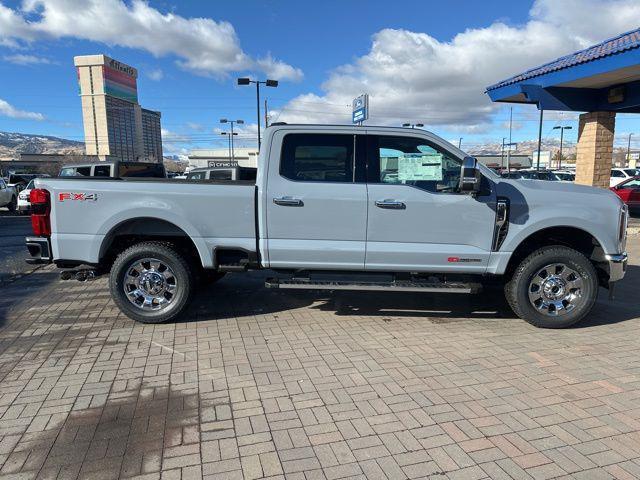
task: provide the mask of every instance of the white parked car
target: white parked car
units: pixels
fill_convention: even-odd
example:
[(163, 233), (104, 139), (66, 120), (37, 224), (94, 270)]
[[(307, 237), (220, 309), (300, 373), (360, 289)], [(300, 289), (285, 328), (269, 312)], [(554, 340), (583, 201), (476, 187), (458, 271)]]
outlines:
[(34, 187), (34, 180), (32, 179), (24, 189), (18, 194), (17, 209), (20, 214), (24, 214), (29, 213), (31, 207), (30, 200), (30, 192)]
[(611, 171), (610, 183), (610, 187), (613, 187), (624, 181), (628, 179), (636, 176), (640, 176), (640, 169), (632, 168), (613, 168)]
[(10, 212), (15, 211), (17, 204), (17, 196), (16, 189), (6, 183), (4, 179), (0, 178), (0, 207), (7, 207)]

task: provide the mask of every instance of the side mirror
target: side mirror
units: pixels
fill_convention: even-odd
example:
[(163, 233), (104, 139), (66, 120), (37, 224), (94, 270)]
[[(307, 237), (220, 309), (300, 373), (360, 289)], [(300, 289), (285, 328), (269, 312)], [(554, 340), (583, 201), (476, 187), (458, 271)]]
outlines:
[(481, 185), (482, 175), (478, 167), (476, 158), (469, 156), (464, 158), (461, 168), (461, 172), (459, 188), (460, 192), (475, 195), (480, 191)]

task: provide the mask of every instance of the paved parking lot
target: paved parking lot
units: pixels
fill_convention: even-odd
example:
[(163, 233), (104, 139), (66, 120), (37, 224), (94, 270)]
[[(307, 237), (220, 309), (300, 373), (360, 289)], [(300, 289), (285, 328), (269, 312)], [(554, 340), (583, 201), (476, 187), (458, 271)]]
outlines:
[(263, 289), (263, 274), (229, 275), (212, 290), (197, 296), (184, 322), (157, 326), (138, 325), (121, 315), (110, 300), (104, 279), (90, 283), (60, 282), (52, 269), (43, 269), (0, 288), (0, 478), (197, 478), (378, 479), (433, 478), (469, 479), (486, 478), (640, 478), (640, 301), (636, 291), (640, 280), (640, 237), (634, 237), (629, 248), (634, 260), (614, 302), (607, 300), (604, 290), (590, 318), (576, 328), (561, 331), (539, 330), (513, 317), (496, 291), (473, 298), (406, 294), (286, 293)]

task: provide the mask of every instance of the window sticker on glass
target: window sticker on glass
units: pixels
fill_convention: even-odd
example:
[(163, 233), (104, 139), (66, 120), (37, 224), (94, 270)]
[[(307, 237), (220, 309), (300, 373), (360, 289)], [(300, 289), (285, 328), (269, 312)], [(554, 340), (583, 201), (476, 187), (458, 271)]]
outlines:
[(398, 181), (439, 181), (443, 179), (443, 170), (442, 168), (443, 158), (442, 154), (406, 153), (398, 159)]

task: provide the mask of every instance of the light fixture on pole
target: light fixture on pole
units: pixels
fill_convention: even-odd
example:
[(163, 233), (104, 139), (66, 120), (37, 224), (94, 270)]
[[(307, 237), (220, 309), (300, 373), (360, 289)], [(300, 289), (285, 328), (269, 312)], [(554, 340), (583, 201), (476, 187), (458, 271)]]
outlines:
[(261, 145), (260, 130), (261, 119), (260, 108), (260, 83), (268, 87), (278, 87), (278, 81), (276, 80), (268, 79), (264, 81), (252, 80), (246, 77), (242, 77), (237, 79), (237, 85), (249, 85), (253, 82), (256, 86), (257, 115), (258, 142), (258, 148), (259, 150)]
[(561, 130), (560, 146), (558, 164), (558, 169), (561, 169), (562, 164), (563, 138), (563, 134), (564, 130), (569, 130), (573, 128), (570, 126), (557, 126), (553, 127), (554, 130), (559, 129)]
[[(230, 160), (235, 162), (235, 153), (233, 136), (239, 135), (236, 133), (234, 133), (234, 123), (239, 125), (244, 124), (244, 120), (229, 120), (225, 118), (220, 120), (221, 125), (227, 123), (231, 125), (229, 137), (230, 145), (229, 150), (230, 148)], [(223, 132), (224, 135), (227, 132)]]
[(418, 127), (419, 128), (424, 127), (424, 124), (420, 123), (414, 123), (416, 124), (410, 123), (404, 123), (403, 122), (402, 127), (409, 127), (414, 128)]

